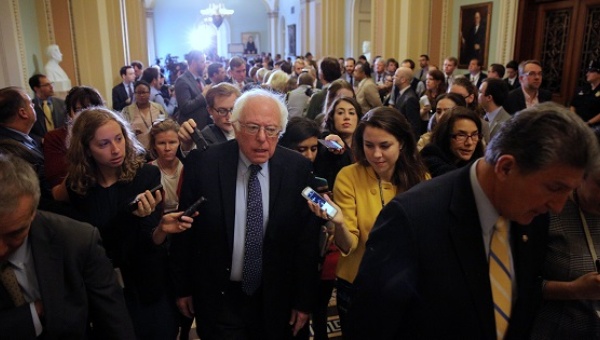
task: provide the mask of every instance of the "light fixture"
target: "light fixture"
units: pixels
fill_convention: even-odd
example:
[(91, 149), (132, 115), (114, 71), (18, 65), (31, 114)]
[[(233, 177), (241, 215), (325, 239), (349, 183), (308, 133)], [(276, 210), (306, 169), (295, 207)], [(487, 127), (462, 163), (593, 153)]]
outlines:
[(216, 3), (211, 3), (208, 8), (200, 10), (200, 13), (205, 16), (212, 18), (212, 23), (216, 26), (217, 30), (221, 25), (225, 16), (234, 14), (234, 10), (228, 9), (222, 3), (214, 4)]

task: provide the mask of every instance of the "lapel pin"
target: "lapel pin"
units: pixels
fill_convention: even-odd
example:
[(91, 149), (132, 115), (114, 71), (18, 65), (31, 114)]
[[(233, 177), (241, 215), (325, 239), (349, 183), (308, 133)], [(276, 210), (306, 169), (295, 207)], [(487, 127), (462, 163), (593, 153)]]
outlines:
[(526, 243), (528, 241), (528, 237), (525, 233), (523, 236), (522, 234), (522, 241)]

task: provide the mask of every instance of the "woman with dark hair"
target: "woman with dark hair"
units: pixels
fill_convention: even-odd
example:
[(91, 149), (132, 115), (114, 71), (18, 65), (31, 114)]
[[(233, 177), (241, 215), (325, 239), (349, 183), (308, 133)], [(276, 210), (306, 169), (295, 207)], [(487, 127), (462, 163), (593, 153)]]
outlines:
[(319, 128), (315, 121), (304, 117), (294, 117), (289, 120), (284, 134), (280, 139), (278, 144), (287, 148), (298, 151), (312, 162), (314, 162), (316, 158), (318, 150), (318, 138), (320, 137), (321, 133)]
[(324, 177), (328, 182), (331, 187), (335, 180), (337, 173), (345, 166), (352, 164), (355, 160), (352, 151), (353, 134), (362, 116), (361, 107), (354, 98), (341, 96), (334, 100), (327, 113), (324, 123), (325, 130), (324, 135), (324, 139), (334, 141), (341, 145), (343, 149), (335, 149), (323, 150), (318, 155), (314, 165), (315, 172)]
[[(161, 191), (157, 190), (154, 196), (149, 190), (162, 183), (159, 168), (143, 163), (144, 149), (136, 139), (127, 122), (119, 115), (105, 108), (96, 107), (84, 110), (76, 117), (71, 131), (69, 148), (67, 152), (68, 175), (65, 181), (53, 191), (57, 200), (68, 201), (85, 216), (85, 220), (99, 229), (107, 255), (122, 278), (126, 303), (138, 338), (151, 339), (174, 339), (177, 333), (176, 310), (173, 297), (169, 294), (166, 250), (157, 239), (163, 240), (168, 230), (161, 220), (162, 209), (154, 209), (162, 199)], [(185, 223), (184, 229), (192, 224)]]
[[(323, 260), (321, 268), (321, 275), (320, 286), (317, 299), (317, 303), (311, 315), (312, 323), (314, 334), (314, 340), (324, 340), (328, 339), (327, 330), (327, 311), (329, 302), (335, 283), (335, 270), (340, 254), (332, 239), (324, 226), (325, 230), (321, 238), (321, 256)], [(298, 151), (314, 163), (319, 151), (318, 144), (318, 139), (321, 133), (319, 128), (315, 121), (311, 119), (303, 117), (293, 117), (289, 121), (284, 134), (280, 140), (279, 145)], [(316, 179), (311, 187), (321, 194), (329, 191), (329, 187), (328, 183), (321, 183)]]
[(323, 104), (323, 109), (322, 113), (327, 116), (330, 110), (331, 106), (336, 98), (343, 96), (345, 97), (356, 98), (355, 94), (354, 89), (351, 84), (347, 81), (343, 79), (337, 79), (331, 83), (327, 89), (325, 100)]
[[(347, 329), (347, 310), (353, 294), (353, 282), (357, 274), (359, 265), (364, 253), (368, 235), (374, 224), (377, 216), (385, 204), (399, 193), (409, 189), (427, 178), (426, 169), (420, 158), (410, 124), (398, 110), (388, 107), (380, 107), (370, 111), (365, 119), (360, 122), (354, 134), (354, 148), (357, 162), (342, 169), (337, 176), (334, 188), (335, 204), (327, 197), (328, 201), (335, 206), (338, 212), (331, 220), (333, 224), (334, 241), (342, 253), (337, 266), (337, 301), (342, 330)], [(308, 203), (317, 217), (328, 218), (317, 204)]]
[(45, 167), (45, 176), (51, 188), (61, 183), (67, 175), (67, 165), (66, 154), (68, 146), (67, 141), (68, 130), (71, 128), (75, 116), (83, 109), (94, 106), (100, 106), (104, 105), (104, 100), (95, 88), (85, 86), (74, 86), (67, 94), (65, 101), (67, 116), (67, 123), (61, 127), (50, 131), (45, 135), (43, 147)]
[(430, 120), (428, 125), (427, 132), (421, 135), (417, 144), (418, 149), (421, 150), (430, 142), (431, 136), (432, 131), (436, 125), (438, 121), (440, 121), (444, 114), (454, 107), (459, 106), (466, 107), (466, 102), (462, 96), (454, 93), (445, 93), (438, 96), (436, 100), (436, 108), (433, 115)]
[(149, 138), (149, 134), (152, 124), (156, 120), (160, 120), (166, 118), (166, 112), (163, 106), (157, 103), (150, 101), (150, 85), (144, 81), (138, 81), (135, 85), (134, 89), (135, 97), (135, 102), (125, 107), (122, 112), (123, 117), (130, 123), (136, 137), (144, 147), (146, 150), (150, 150)]
[(420, 99), (421, 106), (420, 113), (423, 123), (421, 131), (427, 131), (427, 126), (432, 114), (435, 113), (437, 101), (436, 100), (439, 95), (446, 93), (446, 89), (447, 91), (444, 74), (441, 70), (433, 69), (428, 71), (425, 83), (426, 91)]
[(448, 172), (469, 164), (484, 155), (484, 150), (481, 121), (475, 112), (467, 108), (461, 107), (455, 107), (445, 114), (436, 126), (431, 137), (431, 142), (422, 149), (421, 155), (432, 177), (436, 177)]
[(461, 95), (465, 100), (467, 104), (467, 108), (471, 109), (474, 112), (479, 116), (482, 122), (482, 128), (481, 132), (482, 132), (485, 143), (489, 142), (490, 133), (489, 126), (488, 122), (482, 120), (485, 113), (478, 103), (478, 89), (472, 84), (467, 77), (456, 78), (448, 92), (455, 93)]

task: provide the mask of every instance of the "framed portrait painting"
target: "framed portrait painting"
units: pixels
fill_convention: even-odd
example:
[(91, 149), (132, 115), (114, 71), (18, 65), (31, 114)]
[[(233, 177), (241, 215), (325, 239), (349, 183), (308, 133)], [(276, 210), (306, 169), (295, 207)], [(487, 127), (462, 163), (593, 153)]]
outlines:
[(259, 44), (260, 37), (258, 32), (243, 32), (242, 35), (242, 44), (244, 45), (244, 49), (243, 54), (245, 54), (254, 55), (259, 54), (260, 46), (260, 42)]
[(292, 24), (287, 26), (288, 32), (288, 45), (289, 55), (295, 56), (296, 54), (296, 24)]
[(482, 64), (484, 69), (487, 67), (490, 35), (491, 17), (493, 2), (488, 2), (471, 5), (460, 6), (459, 37), (459, 68), (467, 68), (471, 59), (478, 59)]

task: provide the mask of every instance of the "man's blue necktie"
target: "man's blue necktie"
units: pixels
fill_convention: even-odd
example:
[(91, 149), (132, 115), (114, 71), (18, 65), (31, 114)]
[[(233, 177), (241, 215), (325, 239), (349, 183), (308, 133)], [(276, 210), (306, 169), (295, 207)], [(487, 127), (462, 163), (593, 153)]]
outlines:
[(242, 289), (246, 294), (251, 295), (257, 290), (261, 283), (262, 271), (262, 254), (263, 232), (263, 211), (261, 187), (257, 175), (262, 168), (258, 165), (253, 164), (249, 167), (251, 172), (248, 183), (248, 189), (246, 219), (245, 249), (243, 270), (242, 277)]

